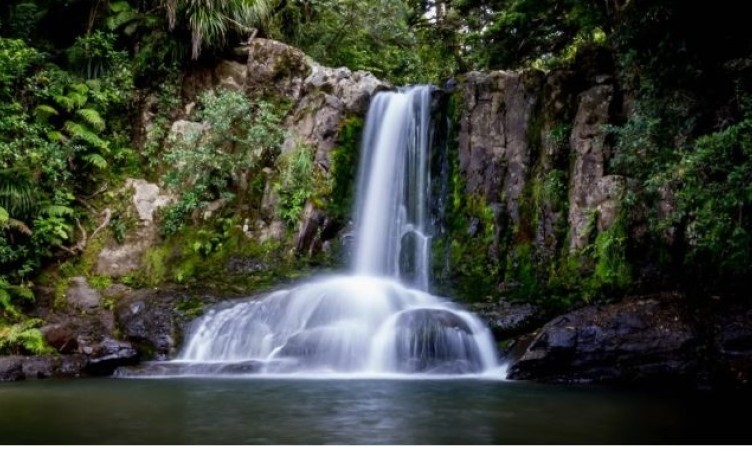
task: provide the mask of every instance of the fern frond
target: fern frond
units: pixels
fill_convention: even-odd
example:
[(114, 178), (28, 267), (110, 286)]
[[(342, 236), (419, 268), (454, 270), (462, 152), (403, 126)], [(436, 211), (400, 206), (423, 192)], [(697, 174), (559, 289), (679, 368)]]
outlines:
[(68, 96), (62, 95), (53, 95), (53, 100), (64, 109), (67, 111), (72, 111), (76, 104), (74, 100)]
[(0, 227), (4, 226), (10, 219), (10, 216), (8, 212), (1, 205), (0, 208)]
[[(17, 309), (11, 302), (11, 295), (6, 289), (0, 288), (0, 311), (3, 311), (7, 315), (13, 318), (18, 317), (19, 313)], [(2, 329), (0, 330), (0, 342), (4, 341)]]
[(61, 205), (49, 205), (45, 207), (44, 206), (43, 211), (47, 216), (52, 217), (63, 217), (72, 215), (75, 211), (73, 209), (67, 206)]
[[(6, 354), (11, 353), (17, 354), (20, 353), (43, 354), (52, 352), (52, 349), (47, 345), (41, 332), (38, 327), (42, 325), (43, 321), (39, 319), (31, 319), (9, 326), (0, 326), (0, 353)], [(1, 298), (0, 305), (2, 304)]]
[(84, 125), (80, 123), (72, 121), (66, 121), (63, 126), (65, 130), (72, 138), (76, 138), (87, 143), (96, 148), (103, 150), (108, 150), (107, 142), (102, 139), (94, 132)]
[(97, 153), (90, 153), (82, 157), (83, 160), (99, 169), (105, 169), (108, 165), (106, 159), (101, 155)]
[(32, 302), (35, 300), (35, 296), (33, 290), (28, 287), (24, 286), (16, 285), (18, 286), (11, 286), (7, 289), (11, 296), (28, 302)]
[(67, 138), (64, 134), (59, 131), (55, 130), (51, 131), (50, 131), (46, 134), (48, 139), (53, 142), (57, 142), (64, 143), (67, 139)]
[[(82, 107), (86, 104), (87, 100), (86, 95), (76, 91), (68, 94), (68, 98), (72, 101), (75, 107)], [(82, 83), (76, 86), (87, 86)]]
[(59, 115), (59, 112), (53, 107), (49, 105), (43, 104), (37, 106), (34, 110), (34, 115), (37, 121), (41, 123), (44, 123), (48, 121), (50, 117)]
[(81, 83), (77, 83), (72, 86), (72, 90), (76, 93), (83, 96), (85, 95), (89, 92), (89, 88), (85, 82)]
[(81, 109), (76, 112), (82, 118), (90, 125), (94, 128), (99, 131), (103, 131), (105, 127), (105, 122), (99, 113), (99, 112), (93, 109)]

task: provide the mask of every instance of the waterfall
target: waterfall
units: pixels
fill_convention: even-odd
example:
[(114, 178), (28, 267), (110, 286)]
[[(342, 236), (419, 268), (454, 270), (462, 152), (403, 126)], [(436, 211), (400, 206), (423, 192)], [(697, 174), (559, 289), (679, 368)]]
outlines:
[(430, 219), (431, 98), (433, 87), (417, 86), (394, 92), (376, 94), (370, 106), (364, 131), (355, 216), (356, 242), (351, 274), (311, 281), (293, 288), (273, 292), (260, 299), (245, 299), (228, 307), (211, 310), (196, 322), (191, 335), (177, 360), (159, 367), (163, 374), (246, 374), (250, 373), (297, 374), (476, 374), (490, 371), (499, 365), (491, 333), (479, 319), (452, 303), (429, 294)]
[[(358, 197), (356, 216), (357, 232), (354, 271), (359, 274), (400, 276), (412, 286), (428, 291), (429, 239), (427, 235), (427, 209), (429, 204), (430, 186), (429, 167), (430, 141), (431, 86), (419, 86), (402, 92), (384, 93), (376, 96), (370, 109), (364, 133), (364, 142), (359, 174)], [(411, 268), (412, 280), (405, 280)]]

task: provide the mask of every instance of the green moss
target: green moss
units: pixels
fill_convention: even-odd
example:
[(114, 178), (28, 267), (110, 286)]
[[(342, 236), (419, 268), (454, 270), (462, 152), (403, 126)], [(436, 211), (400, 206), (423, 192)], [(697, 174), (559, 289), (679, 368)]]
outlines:
[(199, 297), (195, 296), (191, 296), (186, 298), (180, 299), (177, 303), (175, 307), (177, 311), (181, 312), (187, 319), (192, 319), (200, 316), (203, 314), (206, 305), (204, 303)]
[[(433, 240), (433, 273), (441, 274), (435, 281), (435, 287), (440, 295), (447, 295), (459, 300), (474, 302), (492, 299), (498, 292), (497, 286), (500, 276), (500, 267), (497, 246), (498, 225), (496, 221), (496, 214), (481, 195), (466, 195), (465, 184), (460, 172), (457, 142), (457, 127), (451, 127), (447, 141), (447, 147), (449, 163), (448, 190), (449, 197), (446, 209), (446, 233)], [(450, 98), (447, 104), (447, 114), (452, 117), (454, 125), (459, 123), (460, 106), (462, 101), (461, 94), (457, 90)]]
[(54, 301), (53, 307), (56, 309), (64, 309), (67, 304), (66, 298), (69, 285), (69, 277), (63, 277), (58, 279), (54, 286)]
[(340, 126), (337, 146), (331, 150), (331, 193), (326, 204), (325, 209), (329, 214), (342, 220), (349, 217), (353, 209), (354, 185), (359, 163), (360, 147), (364, 123), (362, 118), (354, 115), (345, 118)]
[(148, 249), (143, 256), (143, 269), (141, 273), (141, 282), (148, 286), (155, 286), (164, 282), (167, 277), (167, 261), (171, 253), (171, 249), (166, 246), (157, 246)]

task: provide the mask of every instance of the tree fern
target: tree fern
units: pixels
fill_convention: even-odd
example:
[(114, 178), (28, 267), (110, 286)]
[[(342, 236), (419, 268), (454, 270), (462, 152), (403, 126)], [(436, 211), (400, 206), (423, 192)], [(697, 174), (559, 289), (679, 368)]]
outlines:
[(82, 118), (90, 125), (94, 128), (99, 131), (103, 131), (105, 127), (105, 121), (101, 116), (98, 111), (88, 108), (77, 110), (77, 114)]
[(265, 18), (269, 16), (276, 2), (272, 0), (161, 0), (161, 5), (166, 11), (170, 30), (176, 26), (178, 14), (184, 14), (191, 35), (192, 55), (193, 59), (197, 59), (203, 46), (217, 47), (225, 44), (227, 35), (231, 29), (247, 34), (255, 27), (262, 23)]

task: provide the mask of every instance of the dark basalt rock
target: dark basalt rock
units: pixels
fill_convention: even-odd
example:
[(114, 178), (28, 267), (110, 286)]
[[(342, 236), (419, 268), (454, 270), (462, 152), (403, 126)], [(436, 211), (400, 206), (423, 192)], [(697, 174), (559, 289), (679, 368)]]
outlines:
[(521, 335), (533, 331), (544, 324), (549, 316), (545, 315), (543, 311), (537, 306), (529, 303), (518, 304), (514, 304), (507, 302), (501, 301), (494, 304), (477, 304), (473, 305), (473, 311), (484, 320), (496, 339), (500, 341), (520, 336)]
[(166, 292), (157, 292), (139, 291), (124, 299), (115, 310), (115, 319), (123, 338), (136, 344), (140, 351), (151, 358), (162, 360), (176, 354), (177, 338), (180, 334), (181, 328), (177, 321), (177, 315), (175, 311), (176, 296)]
[(93, 375), (111, 375), (117, 367), (136, 364), (139, 362), (139, 354), (130, 343), (107, 338), (98, 345), (92, 358), (89, 358), (84, 368), (87, 373)]
[(700, 370), (697, 354), (701, 336), (694, 322), (683, 309), (680, 298), (666, 299), (641, 298), (603, 306), (590, 306), (559, 317), (546, 324), (518, 361), (511, 365), (508, 372), (508, 378), (568, 383), (583, 382), (671, 383), (693, 383)]
[(25, 376), (23, 370), (23, 364), (24, 358), (19, 356), (10, 356), (6, 357), (0, 357), (0, 381), (17, 381), (25, 379)]
[(22, 367), (25, 379), (37, 379), (50, 378), (57, 374), (61, 365), (61, 357), (53, 356), (32, 356), (24, 359)]
[(78, 348), (78, 343), (76, 338), (76, 334), (73, 328), (67, 324), (55, 324), (42, 327), (41, 330), (46, 342), (60, 353), (66, 354), (75, 352)]

